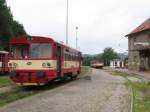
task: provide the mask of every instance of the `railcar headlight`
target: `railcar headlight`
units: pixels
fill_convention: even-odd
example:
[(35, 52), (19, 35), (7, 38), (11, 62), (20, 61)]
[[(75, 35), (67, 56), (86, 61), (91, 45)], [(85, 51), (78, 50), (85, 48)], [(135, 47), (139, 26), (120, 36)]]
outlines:
[(19, 65), (16, 63), (13, 64), (15, 68)]
[(9, 63), (9, 67), (12, 67), (12, 63)]
[(11, 67), (15, 68), (19, 65), (16, 63), (9, 63), (9, 67)]
[(46, 63), (44, 63), (42, 64), (43, 68), (46, 68)]
[(44, 63), (42, 64), (43, 68), (50, 68), (51, 64), (52, 63)]
[(47, 67), (50, 67), (51, 65), (51, 63), (47, 63)]

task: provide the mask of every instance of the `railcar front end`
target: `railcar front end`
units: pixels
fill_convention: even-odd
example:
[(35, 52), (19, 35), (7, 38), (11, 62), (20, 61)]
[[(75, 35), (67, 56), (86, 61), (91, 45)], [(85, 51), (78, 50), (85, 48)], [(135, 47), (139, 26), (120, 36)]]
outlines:
[(10, 77), (17, 85), (22, 86), (27, 86), (44, 85), (48, 83), (49, 81), (53, 80), (57, 77), (56, 74), (56, 66), (57, 62), (55, 58), (54, 57), (54, 44), (55, 44), (53, 40), (49, 38), (37, 37), (16, 37), (18, 38), (14, 38), (10, 41), (11, 59), (9, 60), (10, 76)]

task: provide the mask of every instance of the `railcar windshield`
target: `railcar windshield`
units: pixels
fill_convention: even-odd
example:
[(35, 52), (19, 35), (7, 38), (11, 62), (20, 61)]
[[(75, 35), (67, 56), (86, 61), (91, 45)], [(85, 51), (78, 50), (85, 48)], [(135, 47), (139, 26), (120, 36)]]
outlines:
[(29, 57), (34, 58), (51, 58), (52, 54), (52, 48), (50, 43), (32, 43), (31, 46), (30, 51), (31, 49), (30, 54), (31, 56)]
[(29, 46), (27, 45), (12, 45), (11, 49), (12, 47), (11, 51), (12, 50), (13, 59), (14, 58), (20, 58), (18, 59), (28, 58), (29, 56), (29, 51), (28, 53), (29, 49)]
[(52, 56), (52, 48), (50, 43), (31, 43), (30, 47), (29, 45), (12, 45), (11, 50), (12, 50), (12, 54), (13, 58), (18, 59), (24, 59), (29, 58), (33, 59), (44, 58), (51, 58)]

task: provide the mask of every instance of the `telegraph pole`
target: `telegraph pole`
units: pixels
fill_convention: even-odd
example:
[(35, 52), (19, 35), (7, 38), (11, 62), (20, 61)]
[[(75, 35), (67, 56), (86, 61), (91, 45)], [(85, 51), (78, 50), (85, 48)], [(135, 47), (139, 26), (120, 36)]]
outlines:
[(76, 25), (76, 49), (78, 49), (78, 27)]
[(68, 44), (68, 10), (69, 6), (67, 5), (69, 5), (69, 1), (67, 0), (66, 15), (66, 44)]

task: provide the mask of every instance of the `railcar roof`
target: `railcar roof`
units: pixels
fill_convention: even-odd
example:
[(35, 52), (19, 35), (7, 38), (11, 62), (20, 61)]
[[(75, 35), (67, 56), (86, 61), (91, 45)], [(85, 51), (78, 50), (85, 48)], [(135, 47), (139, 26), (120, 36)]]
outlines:
[[(30, 37), (35, 39), (36, 40), (40, 40), (43, 41), (41, 40), (49, 41), (50, 40), (55, 42), (63, 46), (73, 50), (77, 52), (81, 52), (78, 50), (70, 47), (70, 46), (63, 44), (65, 43), (55, 41), (53, 38), (54, 37), (48, 37), (34, 36), (19, 36), (17, 37), (13, 37), (10, 41), (10, 43), (18, 43), (23, 42), (21, 43), (26, 42), (27, 42), (27, 37), (29, 37), (30, 39)], [(17, 39), (16, 40), (16, 38), (17, 38)]]
[(29, 40), (26, 38), (31, 38), (31, 41), (34, 42), (42, 42), (40, 43), (45, 42), (54, 41), (51, 37), (47, 37), (35, 36), (16, 36), (18, 37), (13, 37), (10, 41), (10, 43), (14, 43), (15, 44), (20, 43), (18, 44), (23, 43), (29, 43)]
[(65, 43), (59, 42), (55, 42), (57, 43), (64, 46), (65, 47), (66, 47), (73, 50), (77, 52), (81, 52), (80, 51), (67, 45)]

